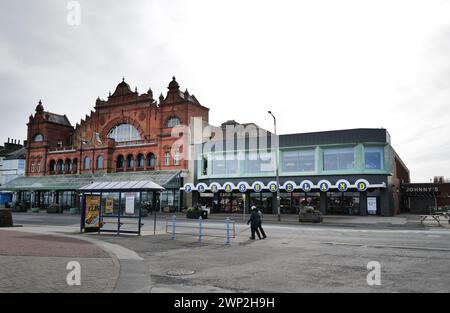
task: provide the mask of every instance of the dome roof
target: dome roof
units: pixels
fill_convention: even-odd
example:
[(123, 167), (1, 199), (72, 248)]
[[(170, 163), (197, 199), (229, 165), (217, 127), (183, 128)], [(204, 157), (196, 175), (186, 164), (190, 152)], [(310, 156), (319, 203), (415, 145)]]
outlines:
[(40, 99), (39, 102), (37, 106), (36, 107), (36, 112), (40, 112), (44, 111), (44, 106), (43, 108), (42, 102)]
[(176, 80), (175, 76), (173, 76), (172, 80), (169, 84), (168, 89), (171, 90), (178, 90), (180, 86), (179, 85)]
[(133, 93), (129, 85), (126, 83), (124, 77), (122, 81), (117, 86), (115, 91), (112, 96), (113, 97), (118, 96), (122, 96), (126, 95), (133, 94)]

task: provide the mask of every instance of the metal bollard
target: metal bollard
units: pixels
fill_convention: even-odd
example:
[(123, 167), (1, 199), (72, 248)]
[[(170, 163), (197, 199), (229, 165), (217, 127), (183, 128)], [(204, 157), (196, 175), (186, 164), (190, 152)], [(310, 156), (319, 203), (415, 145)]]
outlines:
[(200, 215), (199, 220), (199, 224), (198, 228), (199, 226), (198, 233), (198, 241), (201, 242), (202, 238), (202, 218)]
[(230, 219), (228, 216), (226, 219), (226, 242), (225, 242), (228, 246), (230, 243)]
[(174, 240), (176, 239), (175, 231), (176, 229), (176, 215), (173, 215), (172, 220), (172, 235), (171, 239)]

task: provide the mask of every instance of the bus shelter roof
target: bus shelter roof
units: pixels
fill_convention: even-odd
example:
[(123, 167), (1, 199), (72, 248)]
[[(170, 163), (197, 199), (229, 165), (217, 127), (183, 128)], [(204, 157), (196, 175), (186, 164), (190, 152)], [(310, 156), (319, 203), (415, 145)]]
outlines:
[(161, 186), (151, 181), (145, 180), (140, 181), (124, 181), (102, 182), (93, 182), (80, 188), (79, 187), (79, 191), (84, 192), (97, 191), (97, 192), (132, 191), (137, 191), (141, 190), (150, 191), (148, 190), (156, 191), (160, 191), (166, 189)]

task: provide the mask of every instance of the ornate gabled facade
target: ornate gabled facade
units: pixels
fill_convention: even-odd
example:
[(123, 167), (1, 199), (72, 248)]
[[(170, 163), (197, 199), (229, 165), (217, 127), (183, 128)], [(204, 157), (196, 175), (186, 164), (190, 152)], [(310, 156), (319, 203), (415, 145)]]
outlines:
[(123, 79), (106, 101), (98, 98), (93, 111), (73, 127), (67, 117), (45, 111), (40, 100), (35, 113), (29, 117), (28, 130), (26, 176), (93, 174), (158, 170), (183, 170), (188, 168), (187, 161), (181, 159), (177, 153), (171, 153), (172, 146), (178, 138), (171, 136), (172, 127), (179, 125), (188, 125), (191, 118), (197, 117), (208, 123), (209, 109), (201, 105), (194, 95), (181, 91), (174, 76), (169, 85), (166, 97), (161, 94), (158, 102), (154, 99), (152, 89), (143, 94), (131, 90), (130, 86)]

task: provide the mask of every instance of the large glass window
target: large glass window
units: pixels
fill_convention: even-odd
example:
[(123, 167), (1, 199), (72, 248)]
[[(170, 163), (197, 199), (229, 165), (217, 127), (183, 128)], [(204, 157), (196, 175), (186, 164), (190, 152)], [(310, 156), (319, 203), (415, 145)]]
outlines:
[(354, 148), (340, 148), (336, 149), (324, 149), (324, 170), (342, 170), (353, 169), (355, 165), (355, 157)]
[(275, 171), (274, 160), (274, 154), (266, 152), (247, 152), (245, 159), (245, 173), (262, 173), (273, 172)]
[(366, 147), (364, 148), (365, 168), (367, 169), (383, 170), (384, 151), (384, 147)]
[(139, 132), (133, 125), (129, 124), (120, 124), (111, 129), (107, 137), (113, 139), (117, 142), (123, 142), (130, 141), (141, 140), (141, 138)]
[(306, 172), (315, 170), (315, 150), (298, 150), (296, 151), (282, 151), (282, 168), (283, 172)]
[(226, 156), (224, 155), (217, 155), (213, 156), (211, 161), (212, 165), (212, 174), (215, 175), (229, 175), (238, 174), (238, 159), (236, 155), (230, 154)]
[(341, 215), (360, 215), (360, 196), (359, 192), (329, 192), (327, 199), (327, 214), (334, 215), (332, 214)]

